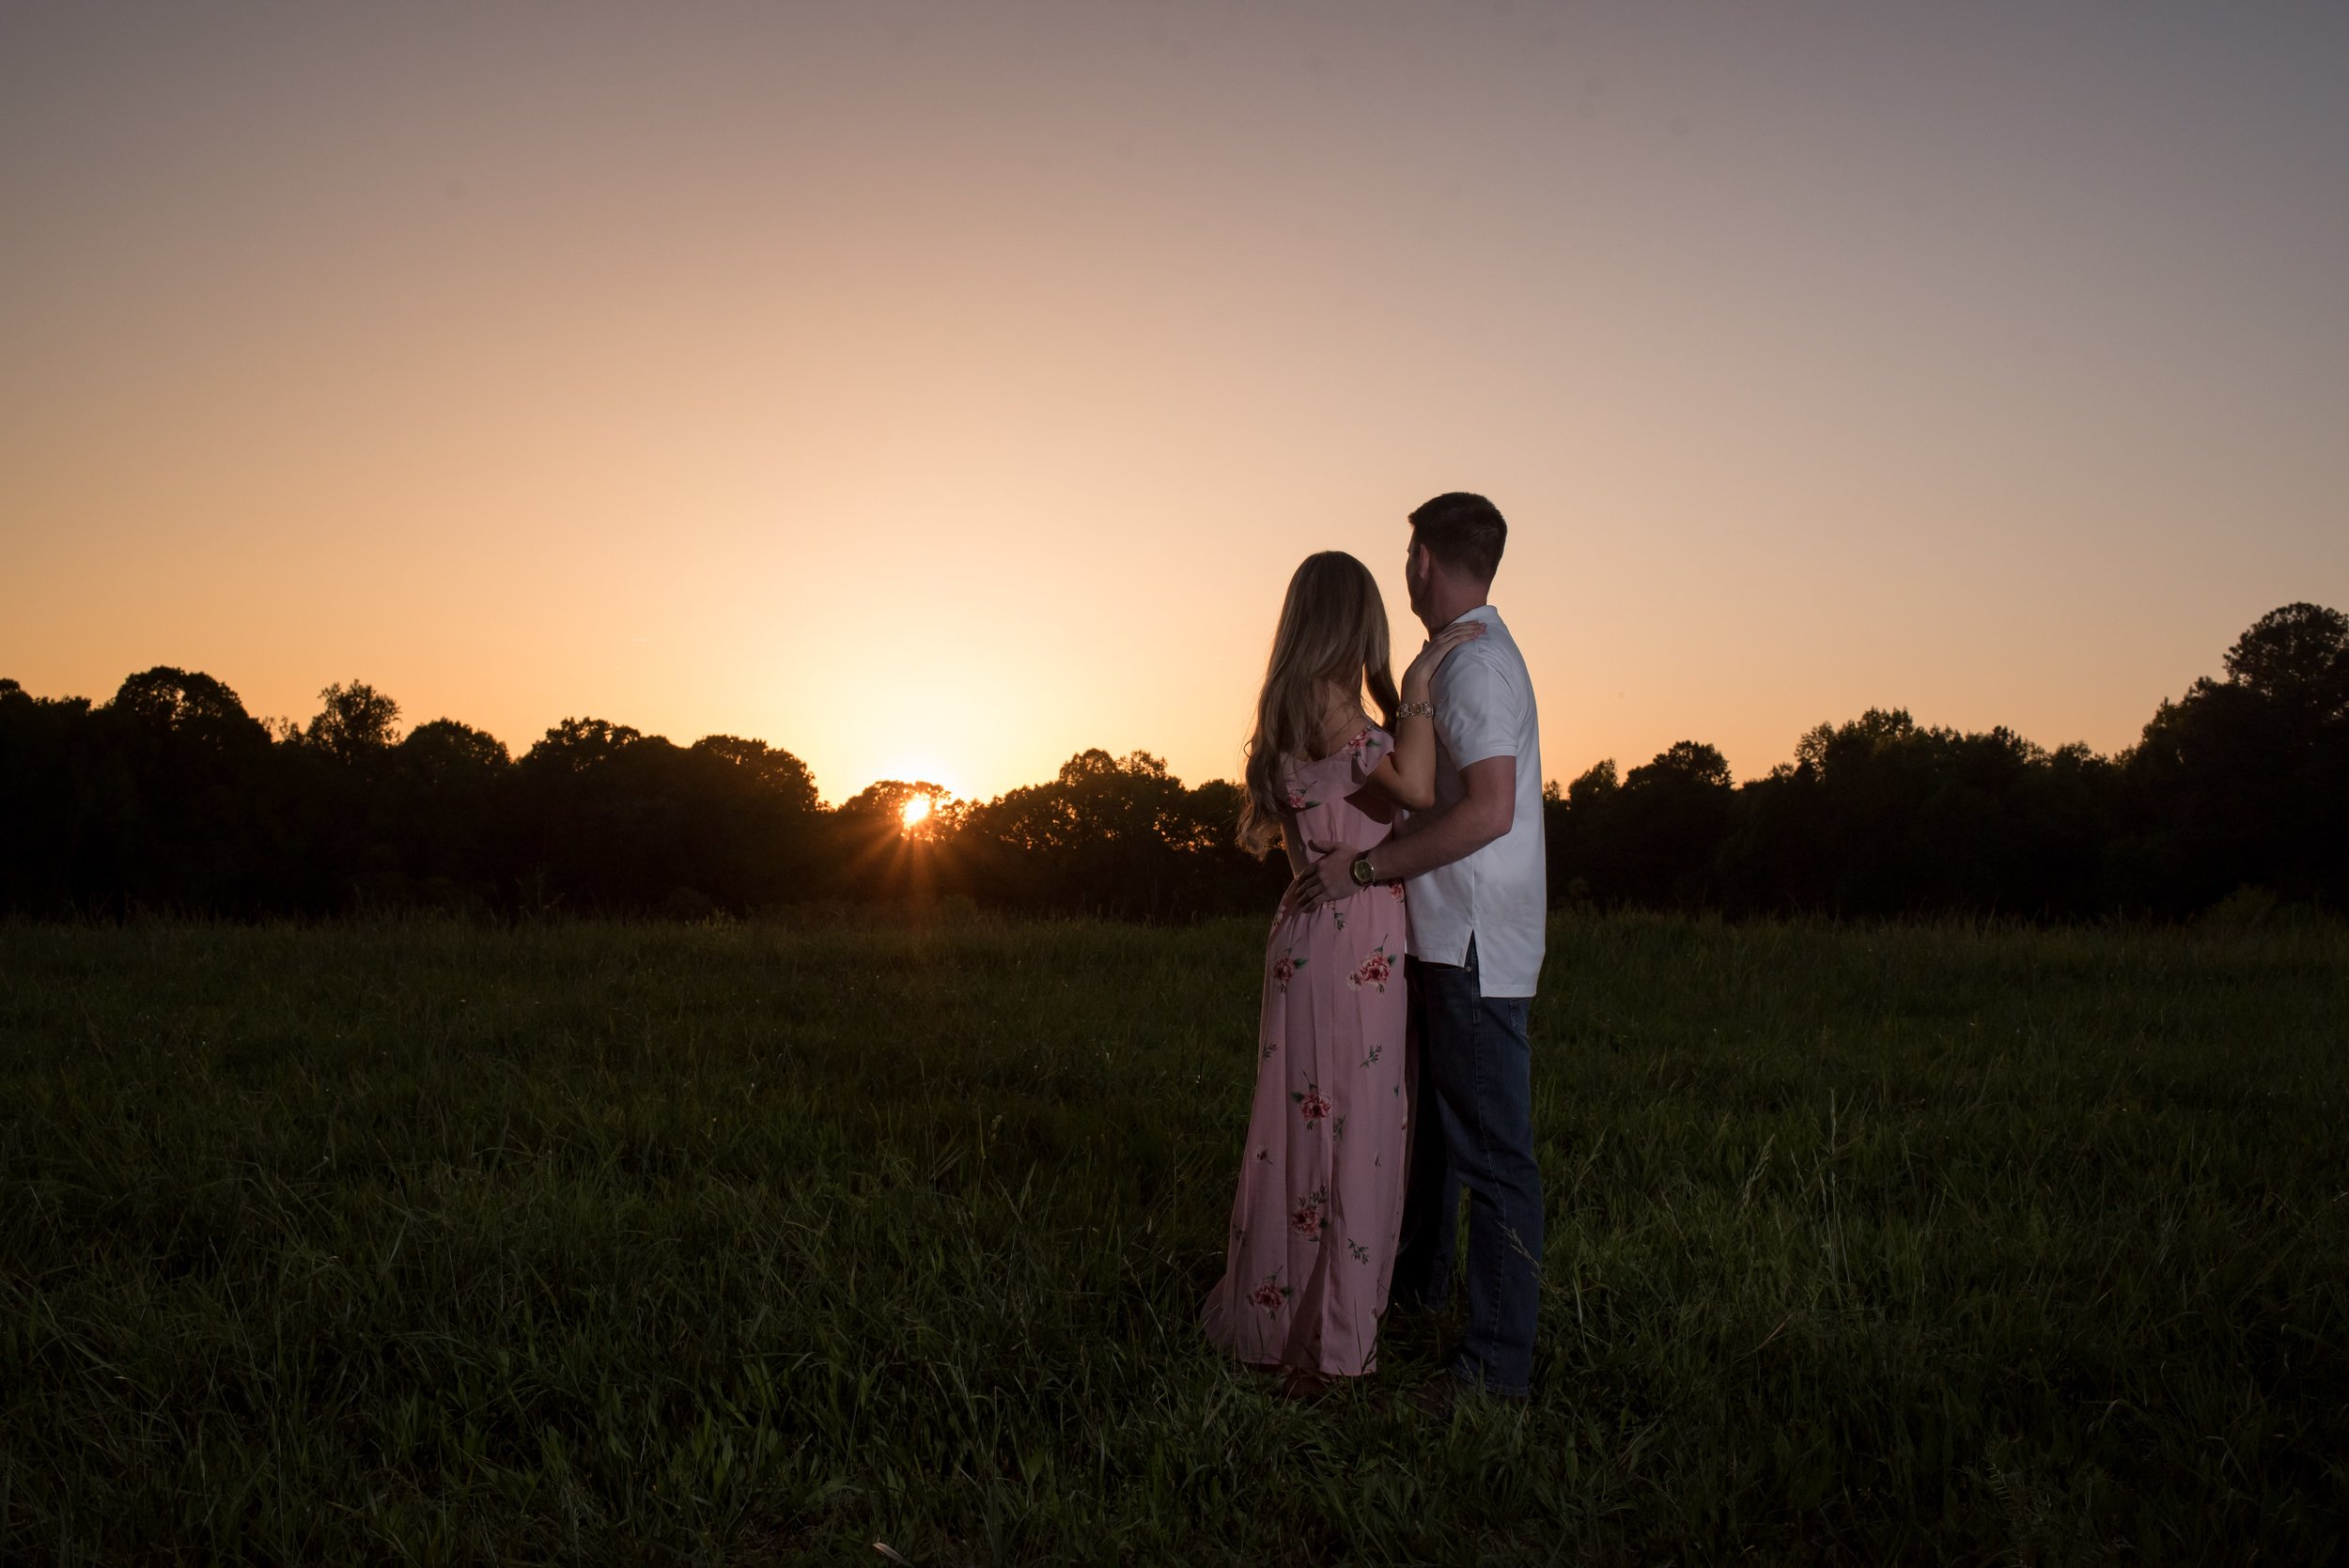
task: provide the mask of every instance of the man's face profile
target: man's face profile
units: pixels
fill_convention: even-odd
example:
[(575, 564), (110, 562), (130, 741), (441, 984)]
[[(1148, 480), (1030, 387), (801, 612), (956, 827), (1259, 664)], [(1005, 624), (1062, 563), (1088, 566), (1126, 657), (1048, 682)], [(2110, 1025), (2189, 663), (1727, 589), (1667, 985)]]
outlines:
[(1425, 551), (1419, 546), (1415, 538), (1407, 548), (1405, 577), (1408, 601), (1413, 613), (1425, 623), (1427, 612), (1429, 568), (1430, 563)]

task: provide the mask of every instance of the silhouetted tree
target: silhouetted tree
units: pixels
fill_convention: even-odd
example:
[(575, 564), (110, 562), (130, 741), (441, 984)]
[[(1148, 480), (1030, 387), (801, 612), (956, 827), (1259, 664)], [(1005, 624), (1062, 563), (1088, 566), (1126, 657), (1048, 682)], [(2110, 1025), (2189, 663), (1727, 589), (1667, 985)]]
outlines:
[(1797, 745), (1796, 761), (1746, 787), (1737, 828), (1722, 849), (1724, 903), (1734, 909), (1777, 908), (1856, 915), (1963, 909), (2038, 915), (2083, 912), (2096, 904), (2101, 850), (2110, 834), (2112, 771), (2079, 746), (2048, 753), (2003, 728), (1974, 734), (1917, 725), (1905, 709), (1872, 709), (1853, 722), (1812, 729)]
[(545, 733), (544, 737), (531, 748), (524, 760), (543, 768), (557, 768), (575, 773), (585, 772), (613, 760), (629, 746), (644, 737), (636, 729), (597, 719), (567, 718)]
[(120, 867), (107, 831), (128, 782), (109, 767), (86, 698), (35, 699), (11, 678), (0, 683), (0, 891), (12, 909), (59, 911), (119, 900)]
[(153, 730), (205, 737), (217, 743), (246, 730), (267, 733), (249, 716), (236, 691), (211, 676), (163, 665), (125, 678), (110, 706), (118, 713)]
[[(832, 874), (828, 886), (834, 896), (865, 901), (924, 900), (946, 891), (968, 891), (957, 866), (941, 862), (941, 846), (951, 840), (961, 820), (962, 808), (943, 787), (927, 781), (879, 780), (841, 803), (832, 815)], [(906, 821), (906, 807), (919, 800), (928, 813), (910, 827)]]
[(2123, 878), (2138, 901), (2175, 908), (2197, 907), (2244, 885), (2264, 887), (2285, 897), (2349, 904), (2349, 616), (2301, 602), (2271, 612), (2245, 632), (2225, 657), (2226, 679), (2199, 678), (2181, 700), (2163, 703), (2124, 764), (2137, 797), (2136, 830), (2115, 850)]
[(727, 737), (710, 737), (688, 749), (599, 719), (568, 719), (549, 730), (514, 768), (505, 835), (514, 856), (514, 877), (526, 905), (595, 908), (663, 908), (679, 912), (755, 907), (823, 892), (822, 844), (811, 777), (791, 753)]
[(476, 785), (500, 775), (512, 760), (506, 746), (491, 735), (452, 719), (442, 718), (413, 729), (397, 748), (403, 768), (419, 780), (430, 785), (449, 784)]
[(2303, 601), (2269, 612), (2244, 633), (2224, 658), (2229, 681), (2275, 705), (2302, 743), (2312, 742), (2326, 727), (2349, 720), (2349, 615)]
[(1071, 758), (1050, 784), (1019, 788), (970, 811), (957, 842), (972, 877), (1008, 902), (1031, 908), (1083, 909), (1152, 919), (1268, 902), (1287, 880), (1284, 862), (1270, 869), (1233, 846), (1239, 792), (1229, 784), (1188, 791), (1158, 757), (1138, 751), (1120, 760), (1097, 748)]
[[(0, 908), (22, 911), (319, 913), (407, 903), (495, 910), (743, 910), (808, 898), (893, 900), (951, 891), (1003, 908), (1160, 918), (1268, 910), (1288, 871), (1234, 847), (1239, 788), (1222, 780), (1188, 789), (1155, 755), (1081, 752), (1050, 781), (968, 804), (924, 782), (881, 781), (827, 812), (800, 759), (757, 740), (710, 735), (685, 748), (603, 719), (565, 719), (516, 761), (494, 737), (444, 718), (397, 737), (398, 705), (361, 681), (327, 687), (318, 717), (272, 737), (222, 681), (162, 665), (126, 678), (109, 703), (37, 698), (0, 679)], [(2075, 744), (2047, 751), (2001, 727), (1975, 733), (1919, 725), (1905, 709), (1882, 708), (1803, 735), (1790, 762), (1739, 786), (1714, 747), (1684, 740), (1620, 777), (1610, 760), (1543, 794), (1553, 898), (1659, 907), (1876, 915), (1964, 910), (2060, 919), (2118, 910), (2188, 915), (2246, 886), (2280, 898), (2349, 908), (2349, 619), (2319, 605), (2293, 604), (2260, 618), (2226, 654), (2223, 672), (2161, 706), (2130, 753), (2109, 760)], [(934, 813), (910, 833), (900, 814), (917, 793)]]
[(736, 768), (746, 784), (786, 810), (803, 813), (816, 811), (819, 801), (814, 777), (803, 762), (787, 752), (757, 740), (715, 734), (697, 740), (692, 750), (725, 762)]
[(487, 733), (444, 717), (418, 726), (395, 747), (373, 813), (380, 837), (395, 847), (396, 872), (380, 885), (381, 896), (443, 908), (490, 908), (500, 900), (504, 868), (500, 863), (497, 826), (502, 796), (511, 774), (511, 759), (506, 744)]
[(355, 680), (346, 685), (333, 684), (320, 691), (321, 710), (301, 733), (304, 742), (347, 764), (371, 762), (384, 755), (397, 740), (396, 724), (400, 709), (397, 703), (366, 684)]
[(1601, 825), (1607, 814), (1604, 803), (1621, 786), (1615, 762), (1604, 758), (1570, 782), (1563, 791), (1546, 790), (1544, 805), (1547, 882), (1552, 903), (1579, 905), (1610, 895), (1593, 882), (1595, 873), (1604, 881), (1608, 878), (1595, 862), (1603, 851)]
[(1604, 761), (1570, 783), (1557, 807), (1548, 808), (1552, 899), (1570, 901), (1584, 897), (1659, 907), (1696, 907), (1708, 901), (1719, 846), (1731, 829), (1734, 807), (1730, 769), (1719, 751), (1704, 743), (1683, 740), (1617, 782), (1613, 761)]

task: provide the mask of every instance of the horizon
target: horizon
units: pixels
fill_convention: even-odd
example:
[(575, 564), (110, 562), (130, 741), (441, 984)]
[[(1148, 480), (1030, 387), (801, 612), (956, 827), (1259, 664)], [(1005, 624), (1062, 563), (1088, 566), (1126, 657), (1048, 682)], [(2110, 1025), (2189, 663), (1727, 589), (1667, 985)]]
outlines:
[[(995, 803), (1015, 790), (1053, 782), (1065, 766), (1089, 754), (1103, 753), (1121, 765), (1139, 753), (1165, 766), (1165, 757), (1145, 746), (1116, 752), (1098, 746), (1082, 746), (1038, 775), (984, 794), (963, 795), (938, 780), (914, 776), (876, 778), (833, 798), (825, 791), (822, 777), (809, 768), (819, 810), (832, 811), (864, 793), (894, 784), (926, 792), (909, 796), (906, 827), (910, 831), (931, 815), (933, 809), (950, 803), (957, 807)], [(452, 714), (438, 714), (428, 720), (417, 720), (397, 704), (397, 696), (359, 679), (342, 685), (346, 691), (363, 688), (400, 707), (393, 722), (393, 745), (426, 724), (452, 722), (490, 737), (506, 748), (511, 761), (518, 762), (541, 740), (554, 738), (562, 726), (577, 722), (600, 722), (634, 731), (634, 738), (689, 749), (706, 739), (735, 739), (751, 741), (806, 762), (788, 742), (763, 736), (744, 736), (714, 731), (684, 740), (603, 714), (572, 713), (533, 739), (518, 743)], [(1785, 758), (1741, 774), (1733, 762), (1729, 770), (1736, 786), (1773, 776), (1780, 768), (1797, 764), (1800, 743), (1818, 730), (1829, 730), (1883, 713), (1905, 718), (1924, 733), (1972, 734), (2004, 731), (2046, 753), (2081, 742), (2048, 742), (2002, 723), (1970, 727), (1939, 722), (1928, 715), (1921, 717), (1902, 704), (1881, 704), (1857, 713), (1824, 719), (1790, 742)], [(1719, 750), (1703, 736), (1681, 736), (1650, 758), (1601, 757), (1564, 771), (1550, 769), (1544, 782), (1545, 790), (1561, 790), (1599, 767), (1610, 767), (1622, 774), (1649, 761), (1662, 761), (1664, 751), (1689, 743)], [(95, 698), (82, 692), (49, 694), (23, 689), (23, 683), (0, 671), (0, 691), (13, 686), (36, 700), (85, 701), (94, 707), (106, 704), (115, 694)], [(303, 738), (288, 732), (288, 725), (299, 729), (304, 722), (289, 715), (255, 713), (247, 712), (269, 732), (272, 743)], [(1231, 775), (1188, 776), (1168, 765), (1167, 776), (1189, 789), (1211, 783), (1237, 784), (1241, 772), (1236, 768)], [(180, 666), (163, 666), (143, 672), (126, 672), (125, 680), (161, 667), (217, 680), (242, 703), (233, 681), (221, 680), (215, 673)], [(2091, 754), (2108, 761), (2122, 762), (2142, 738), (2142, 725), (2139, 737), (2127, 744), (2108, 750), (2090, 747)], [(2222, 657), (2202, 678), (2217, 680), (2224, 675)], [(2303, 605), (2277, 606), (2268, 615), (2279, 615)], [(321, 700), (330, 694), (332, 687), (319, 692)], [(2166, 708), (2174, 699), (2165, 697), (2161, 706)], [(2314, 607), (2338, 616), (2330, 607)]]
[(755, 737), (801, 757), (833, 801), (882, 780), (926, 780), (977, 800), (1048, 779), (1080, 751), (1149, 752), (1188, 783), (1232, 778), (1287, 573), (1313, 549), (1348, 549), (1379, 578), (1401, 666), (1420, 642), (1399, 582), (1406, 513), (1442, 489), (1491, 495), (1513, 527), (1493, 598), (1529, 658), (1552, 778), (1703, 740), (1747, 780), (1789, 758), (1802, 733), (1875, 708), (2113, 755), (2275, 606), (2349, 602), (2349, 458), (2336, 428), (2349, 399), (2348, 12), (2024, 7), (1900, 17), (1819, 0), (1758, 17), (1676, 18), (1619, 7), (1583, 10), (894, 6), (842, 15), (715, 5), (661, 13), (526, 5), (486, 15), (75, 7), (0, 16), (0, 199), (18, 219), (0, 250), (1, 670), (34, 694), (107, 697), (125, 675), (163, 663), (212, 675), (260, 714), (305, 722), (326, 684), (359, 678), (400, 703), (405, 724), (453, 717), (521, 751), (564, 717), (599, 717), (654, 735)]

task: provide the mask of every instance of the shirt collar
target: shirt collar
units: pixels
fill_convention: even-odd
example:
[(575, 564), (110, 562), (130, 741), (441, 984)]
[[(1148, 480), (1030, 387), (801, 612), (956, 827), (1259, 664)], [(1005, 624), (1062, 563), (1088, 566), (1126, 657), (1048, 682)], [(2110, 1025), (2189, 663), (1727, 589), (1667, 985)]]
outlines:
[(1465, 612), (1447, 626), (1455, 626), (1472, 621), (1478, 621), (1494, 625), (1501, 624), (1498, 610), (1488, 602)]

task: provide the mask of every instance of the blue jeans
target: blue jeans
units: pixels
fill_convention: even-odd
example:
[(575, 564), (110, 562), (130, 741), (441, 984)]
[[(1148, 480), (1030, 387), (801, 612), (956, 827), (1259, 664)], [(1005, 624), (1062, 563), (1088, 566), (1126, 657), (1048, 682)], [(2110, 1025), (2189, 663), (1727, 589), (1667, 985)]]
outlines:
[(1411, 1162), (1391, 1300), (1440, 1310), (1448, 1297), (1461, 1188), (1470, 1194), (1465, 1282), (1469, 1319), (1466, 1335), (1450, 1369), (1455, 1376), (1503, 1396), (1523, 1397), (1530, 1389), (1544, 1222), (1541, 1177), (1532, 1148), (1528, 999), (1483, 996), (1473, 939), (1459, 967), (1410, 959), (1407, 966), (1411, 1030), (1416, 1058)]

